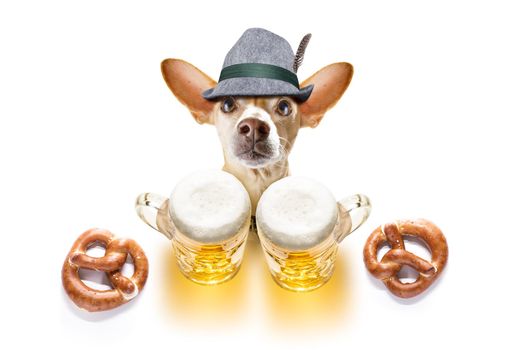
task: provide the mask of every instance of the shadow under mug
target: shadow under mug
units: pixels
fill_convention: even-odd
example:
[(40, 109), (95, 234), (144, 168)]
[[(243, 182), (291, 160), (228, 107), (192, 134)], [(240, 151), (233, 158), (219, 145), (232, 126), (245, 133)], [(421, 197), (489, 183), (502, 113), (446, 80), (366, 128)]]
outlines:
[(341, 200), (337, 202), (337, 219), (332, 231), (324, 241), (310, 248), (299, 250), (287, 249), (272, 241), (263, 233), (261, 218), (257, 216), (257, 229), (261, 244), (272, 276), (279, 286), (291, 291), (308, 291), (316, 289), (325, 284), (332, 276), (337, 255), (338, 245), (344, 238), (357, 229), (367, 220), (371, 210), (371, 204), (369, 198), (362, 194), (357, 194)]
[(203, 285), (211, 285), (221, 283), (229, 280), (235, 276), (240, 267), (249, 230), (251, 218), (251, 211), (247, 212), (247, 218), (243, 225), (227, 239), (222, 242), (212, 243), (199, 242), (188, 237), (175, 226), (171, 217), (169, 209), (169, 198), (153, 193), (143, 193), (136, 199), (136, 210), (139, 217), (147, 224), (171, 240), (174, 253), (181, 272), (190, 280)]

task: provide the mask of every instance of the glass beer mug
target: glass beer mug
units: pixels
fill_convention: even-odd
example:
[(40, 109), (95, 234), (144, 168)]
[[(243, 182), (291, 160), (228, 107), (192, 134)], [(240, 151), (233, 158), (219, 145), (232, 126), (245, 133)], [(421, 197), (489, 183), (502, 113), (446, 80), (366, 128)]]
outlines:
[(355, 230), (366, 221), (371, 210), (370, 200), (365, 195), (354, 195), (337, 202), (329, 190), (317, 182), (306, 178), (290, 176), (271, 184), (261, 197), (257, 207), (256, 216), (257, 229), (263, 251), (273, 278), (283, 288), (295, 291), (309, 291), (320, 287), (329, 280), (333, 273), (339, 243), (348, 235)]
[(151, 227), (160, 232), (172, 241), (172, 246), (181, 272), (189, 279), (200, 284), (210, 285), (220, 283), (231, 279), (238, 271), (242, 260), (247, 236), (249, 231), (251, 216), (251, 203), (247, 192), (241, 183), (232, 175), (222, 171), (200, 171), (190, 175), (178, 183), (171, 194), (169, 199), (153, 193), (143, 193), (136, 200), (136, 210), (140, 218)]

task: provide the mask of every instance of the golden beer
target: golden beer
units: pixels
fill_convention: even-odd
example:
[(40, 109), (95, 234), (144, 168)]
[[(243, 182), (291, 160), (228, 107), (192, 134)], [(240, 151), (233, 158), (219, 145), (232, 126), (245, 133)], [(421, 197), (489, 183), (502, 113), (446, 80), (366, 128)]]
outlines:
[(244, 225), (236, 232), (232, 238), (222, 243), (216, 244), (203, 244), (189, 239), (178, 231), (176, 231), (172, 243), (173, 249), (180, 269), (184, 275), (193, 281), (202, 284), (217, 284), (228, 280), (235, 276), (241, 264), (250, 223), (250, 215)]
[(169, 199), (150, 193), (145, 193), (139, 196), (136, 203), (136, 209), (141, 219), (153, 228), (162, 233), (171, 240), (174, 253), (180, 270), (186, 277), (195, 282), (208, 285), (220, 283), (228, 280), (235, 276), (241, 264), (251, 219), (251, 206), (248, 194), (241, 183), (233, 175), (220, 171), (202, 171), (190, 175), (177, 184)]
[(299, 177), (287, 177), (274, 183), (264, 192), (257, 207), (256, 218), (259, 238), (273, 279), (283, 288), (295, 291), (309, 291), (320, 287), (328, 281), (334, 272), (334, 264), (337, 256), (338, 244), (349, 234), (359, 227), (368, 217), (371, 207), (368, 197), (361, 195), (355, 195), (341, 201), (337, 202), (329, 191), (322, 185), (312, 180)]
[(321, 245), (308, 250), (298, 252), (282, 249), (274, 245), (269, 240), (261, 238), (261, 242), (270, 271), (273, 278), (283, 288), (295, 291), (306, 291), (313, 290), (320, 287), (328, 281), (333, 274), (334, 264), (337, 254), (338, 245), (333, 241), (329, 239)]

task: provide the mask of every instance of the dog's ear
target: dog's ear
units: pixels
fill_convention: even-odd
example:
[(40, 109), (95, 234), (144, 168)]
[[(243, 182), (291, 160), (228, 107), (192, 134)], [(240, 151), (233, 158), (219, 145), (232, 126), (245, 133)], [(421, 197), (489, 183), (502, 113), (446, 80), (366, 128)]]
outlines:
[(314, 88), (308, 100), (299, 105), (301, 116), (301, 127), (316, 127), (319, 123), (327, 111), (334, 106), (341, 97), (347, 88), (351, 80), (353, 73), (353, 68), (351, 64), (344, 62), (340, 62), (326, 66), (314, 74), (303, 82), (302, 81), (301, 88), (314, 83)]
[(197, 122), (201, 124), (206, 123), (213, 123), (210, 119), (210, 113), (214, 106), (214, 102), (206, 100), (202, 95), (202, 92), (216, 85), (216, 82), (200, 70), (191, 64), (185, 61), (177, 59), (166, 59), (161, 64), (161, 68), (164, 79), (166, 83), (178, 100), (188, 108)]

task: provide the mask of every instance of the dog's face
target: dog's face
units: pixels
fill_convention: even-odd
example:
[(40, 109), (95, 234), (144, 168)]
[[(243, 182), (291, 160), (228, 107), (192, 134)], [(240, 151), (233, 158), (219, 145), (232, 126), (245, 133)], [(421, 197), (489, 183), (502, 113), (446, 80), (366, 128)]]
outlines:
[(231, 163), (236, 162), (250, 168), (260, 168), (268, 166), (285, 158), (293, 143), (300, 125), (300, 120), (298, 116), (298, 105), (294, 100), (288, 97), (236, 97), (228, 96), (218, 100), (215, 105), (212, 118), (215, 125), (226, 157)]
[(267, 167), (287, 158), (298, 132), (301, 127), (316, 127), (328, 109), (334, 106), (349, 85), (353, 72), (352, 66), (348, 63), (335, 63), (323, 68), (302, 83), (301, 87), (313, 84), (314, 88), (308, 100), (300, 103), (287, 96), (236, 97), (228, 96), (212, 101), (203, 98), (202, 92), (215, 86), (217, 83), (197, 68), (187, 62), (176, 59), (165, 59), (161, 65), (163, 76), (168, 86), (180, 102), (186, 105), (197, 122), (215, 125), (223, 148), (226, 164), (254, 169)]

